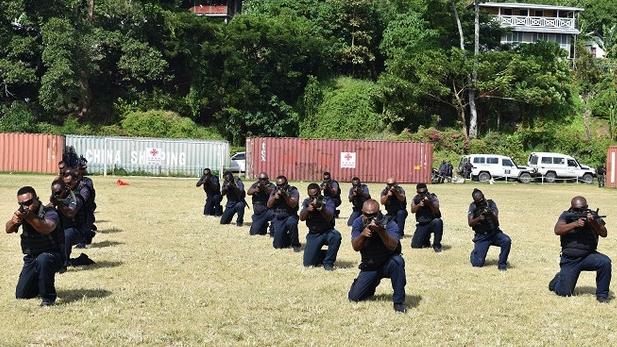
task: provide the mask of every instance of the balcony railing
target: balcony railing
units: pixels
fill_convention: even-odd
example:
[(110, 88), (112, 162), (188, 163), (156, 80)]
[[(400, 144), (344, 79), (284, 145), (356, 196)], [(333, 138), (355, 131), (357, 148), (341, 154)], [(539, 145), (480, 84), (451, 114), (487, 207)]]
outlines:
[(502, 26), (513, 27), (530, 27), (534, 28), (557, 29), (569, 29), (576, 30), (575, 25), (575, 18), (569, 18), (546, 17), (524, 16), (498, 15), (497, 19)]

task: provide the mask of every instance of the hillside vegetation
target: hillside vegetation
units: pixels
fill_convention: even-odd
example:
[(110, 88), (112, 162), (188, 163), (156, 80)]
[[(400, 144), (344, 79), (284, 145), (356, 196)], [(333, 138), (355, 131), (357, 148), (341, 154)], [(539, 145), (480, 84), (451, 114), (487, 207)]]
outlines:
[[(593, 165), (602, 162), (607, 145), (615, 139), (617, 102), (617, 2), (609, 0), (544, 0), (539, 2), (582, 7), (576, 60), (570, 61), (556, 44), (547, 42), (515, 47), (498, 43), (503, 31), (482, 12), (479, 17), (479, 52), (474, 54), (474, 11), (467, 0), (246, 0), (242, 12), (227, 23), (212, 18), (198, 17), (188, 11), (194, 1), (61, 0), (35, 4), (26, 0), (0, 0), (0, 131), (11, 131), (230, 139), (233, 145), (242, 145), (247, 136), (283, 136), (398, 139), (413, 139), (436, 142), (437, 158), (449, 158), (467, 152), (498, 147), (500, 151), (519, 157), (538, 149), (568, 152)], [(592, 59), (583, 46), (595, 41), (607, 51), (607, 59)], [(462, 38), (457, 27), (457, 17), (461, 23)]]

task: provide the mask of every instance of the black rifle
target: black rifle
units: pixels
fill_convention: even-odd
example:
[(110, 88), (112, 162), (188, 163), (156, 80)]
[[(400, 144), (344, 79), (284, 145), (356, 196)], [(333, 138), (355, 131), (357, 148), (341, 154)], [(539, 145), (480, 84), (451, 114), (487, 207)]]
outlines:
[(318, 195), (318, 196), (311, 198), (311, 200), (310, 204), (314, 206), (317, 211), (321, 211), (323, 209), (324, 203), (324, 198), (322, 195)]
[(567, 224), (575, 221), (579, 219), (583, 219), (586, 223), (588, 220), (588, 214), (590, 213), (595, 221), (599, 218), (604, 218), (608, 217), (605, 215), (603, 216), (599, 215), (599, 209), (596, 209), (596, 211), (593, 211), (589, 209), (585, 209), (587, 210), (577, 211), (568, 211), (564, 216)]
[(477, 217), (481, 215), (489, 215), (493, 213), (493, 211), (489, 206), (488, 201), (492, 201), (490, 200), (486, 201), (482, 202), (476, 203), (476, 207), (473, 213), (473, 217)]

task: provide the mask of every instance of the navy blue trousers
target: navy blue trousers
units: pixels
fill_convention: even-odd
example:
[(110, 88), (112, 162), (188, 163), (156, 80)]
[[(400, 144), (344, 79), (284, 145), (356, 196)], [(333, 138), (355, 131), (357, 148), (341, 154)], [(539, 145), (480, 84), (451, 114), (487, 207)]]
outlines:
[(584, 257), (576, 258), (570, 258), (562, 255), (560, 262), (560, 269), (555, 286), (555, 293), (561, 296), (568, 296), (572, 295), (581, 271), (596, 271), (596, 296), (599, 298), (608, 298), (612, 267), (610, 258), (607, 256), (598, 252), (594, 252)]
[(225, 207), (225, 211), (223, 213), (220, 220), (220, 224), (230, 224), (234, 215), (237, 213), (236, 223), (241, 225), (244, 221), (245, 203), (242, 201), (228, 201)]
[(498, 268), (502, 269), (507, 267), (507, 261), (511, 246), (511, 240), (509, 236), (502, 232), (498, 232), (491, 234), (476, 234), (473, 240), (474, 244), (474, 248), (470, 255), (470, 261), (473, 267), (480, 267), (484, 266), (485, 260), (488, 250), (491, 245), (501, 247), (498, 263)]
[(373, 296), (377, 287), (380, 283), (381, 279), (386, 278), (390, 278), (392, 283), (393, 291), (393, 302), (397, 304), (405, 302), (405, 290), (406, 280), (404, 260), (401, 255), (394, 255), (386, 263), (376, 270), (368, 271), (362, 270), (354, 281), (348, 294), (348, 299), (352, 301), (360, 301), (365, 300)]
[(358, 217), (362, 215), (362, 213), (361, 209), (359, 209), (353, 208), (352, 212), (347, 222), (348, 227), (349, 226), (352, 226), (353, 223)]
[(413, 235), (411, 242), (411, 248), (417, 248), (428, 247), (431, 245), (430, 240), (430, 234), (434, 232), (433, 248), (442, 248), (441, 242), (443, 235), (443, 222), (441, 218), (434, 218), (431, 222), (423, 224), (416, 224), (416, 229)]
[(273, 240), (273, 247), (275, 248), (300, 247), (301, 245), (299, 241), (298, 230), (298, 224), (299, 220), (297, 215), (293, 215), (291, 216), (274, 216), (272, 220)]
[[(251, 235), (266, 235), (268, 226), (268, 222), (272, 220), (273, 213), (270, 209), (266, 209), (258, 213), (254, 213), (252, 216), (252, 222), (249, 233)], [(256, 211), (254, 204), (254, 211)]]
[(405, 222), (408, 215), (408, 213), (405, 209), (401, 209), (396, 212), (397, 213), (393, 215), (391, 214), (387, 214), (387, 217), (388, 216), (397, 223), (399, 230), (398, 230), (400, 238), (404, 236), (404, 232)]
[[(342, 238), (341, 233), (334, 229), (331, 229), (325, 232), (317, 234), (309, 233), (306, 237), (306, 245), (305, 245), (303, 261), (304, 266), (330, 265), (334, 265), (341, 242)], [(328, 247), (327, 251), (320, 248), (325, 245), (329, 246)]]
[(27, 299), (39, 296), (43, 299), (49, 301), (55, 301), (57, 296), (54, 284), (55, 278), (55, 273), (60, 270), (63, 264), (63, 256), (59, 253), (50, 253), (44, 252), (35, 257), (28, 255), (24, 255), (24, 263), (16, 288), (16, 299)]
[(223, 212), (222, 206), (221, 205), (222, 199), (222, 195), (220, 194), (215, 194), (211, 195), (207, 195), (204, 207), (204, 215), (210, 215), (221, 216)]
[(64, 248), (64, 266), (68, 266), (70, 258), (72, 251), (72, 246), (84, 241), (86, 236), (85, 232), (78, 229), (79, 228), (72, 227), (70, 228), (64, 229), (64, 233), (65, 237), (64, 240), (65, 241)]

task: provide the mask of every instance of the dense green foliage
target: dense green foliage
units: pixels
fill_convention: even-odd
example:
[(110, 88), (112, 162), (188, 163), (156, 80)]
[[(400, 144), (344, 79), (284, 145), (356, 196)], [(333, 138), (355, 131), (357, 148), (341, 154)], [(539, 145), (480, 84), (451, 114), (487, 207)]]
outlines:
[[(465, 0), (246, 0), (242, 12), (227, 23), (216, 19), (196, 16), (188, 11), (193, 1), (61, 0), (34, 2), (30, 0), (0, 0), (0, 131), (15, 131), (147, 136), (225, 138), (240, 146), (249, 135), (355, 138), (407, 138), (435, 141), (432, 137), (448, 139), (442, 144), (437, 140), (438, 157), (452, 157), (468, 151), (496, 150), (521, 159), (532, 149), (560, 150), (595, 163), (600, 162), (606, 145), (617, 136), (617, 2), (610, 0), (540, 0), (536, 2), (583, 7), (577, 24), (581, 29), (576, 62), (569, 61), (556, 44), (547, 42), (514, 47), (498, 43), (503, 31), (484, 13), (480, 14), (480, 53), (474, 56), (474, 12)], [(607, 59), (595, 59), (585, 52), (584, 44), (594, 42), (607, 51)], [(477, 110), (478, 139), (470, 133), (470, 90)], [(461, 20), (463, 43), (459, 39), (456, 16)]]

